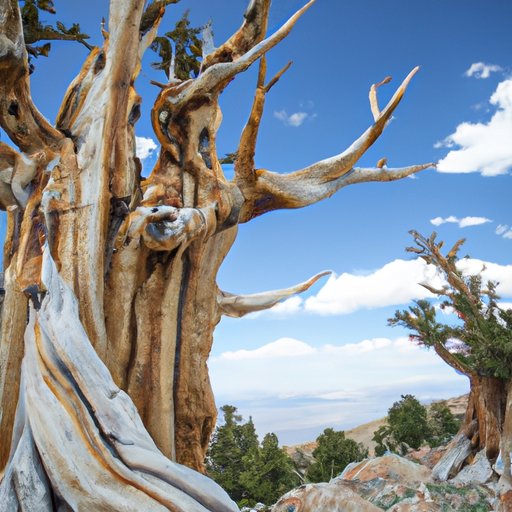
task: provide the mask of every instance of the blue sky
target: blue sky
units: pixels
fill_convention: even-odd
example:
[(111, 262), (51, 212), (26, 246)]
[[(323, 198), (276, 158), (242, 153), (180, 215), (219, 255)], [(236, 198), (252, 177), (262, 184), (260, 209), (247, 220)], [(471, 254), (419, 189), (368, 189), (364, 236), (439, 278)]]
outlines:
[[(219, 287), (233, 293), (250, 293), (294, 285), (322, 270), (331, 269), (335, 277), (324, 278), (299, 299), (291, 299), (275, 311), (236, 320), (224, 319), (217, 328), (210, 366), (213, 385), (219, 405), (234, 403), (246, 417), (252, 415), (259, 432), (275, 431), (285, 444), (314, 439), (325, 427), (348, 428), (383, 415), (400, 394), (412, 393), (425, 400), (461, 394), (467, 390), (467, 381), (453, 372), (432, 354), (411, 345), (403, 330), (387, 328), (385, 319), (423, 293), (416, 283), (425, 278), (425, 270), (403, 250), (411, 242), (408, 230), (415, 229), (428, 235), (434, 228), (448, 244), (466, 236), (463, 254), (497, 265), (488, 265), (491, 277), (502, 282), (502, 300), (512, 302), (512, 210), (510, 203), (512, 156), (512, 74), (510, 26), (512, 3), (507, 0), (390, 1), (364, 0), (344, 2), (317, 0), (285, 41), (269, 53), (269, 76), (293, 59), (293, 66), (270, 92), (258, 144), (256, 165), (280, 172), (292, 171), (342, 151), (372, 123), (367, 93), (371, 84), (391, 75), (394, 81), (378, 90), (382, 106), (413, 66), (421, 66), (391, 124), (358, 164), (370, 167), (385, 155), (390, 167), (441, 160), (440, 171), (429, 170), (402, 182), (353, 185), (340, 191), (333, 198), (302, 210), (275, 212), (241, 226), (238, 238), (219, 273)], [(33, 97), (44, 114), (53, 120), (66, 87), (87, 55), (80, 46), (55, 44), (49, 59), (39, 59), (33, 78)], [(165, 21), (169, 28), (187, 7), (193, 24), (200, 25), (212, 19), (216, 43), (222, 42), (239, 26), (247, 0), (182, 0), (179, 6), (169, 6)], [(235, 151), (254, 93), (255, 69), (237, 77), (224, 93), (221, 105), (224, 117), (217, 143), (220, 154)], [(107, 0), (90, 1), (84, 14), (78, 0), (55, 0), (59, 19), (68, 22), (80, 20), (83, 29), (99, 42), (99, 22), (107, 13)], [(148, 81), (166, 79), (146, 65), (136, 85), (144, 100), (143, 113), (136, 130), (139, 137), (152, 138), (149, 111), (157, 91)], [(273, 0), (269, 31), (274, 30), (303, 3), (296, 0)], [(149, 172), (157, 154), (153, 151), (143, 162)]]

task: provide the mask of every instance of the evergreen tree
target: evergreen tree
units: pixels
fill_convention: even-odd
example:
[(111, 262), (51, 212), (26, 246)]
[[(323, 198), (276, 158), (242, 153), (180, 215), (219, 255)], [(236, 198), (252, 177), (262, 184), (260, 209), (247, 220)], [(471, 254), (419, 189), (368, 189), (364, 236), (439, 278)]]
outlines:
[(300, 484), (300, 480), (294, 468), (292, 460), (278, 444), (278, 438), (274, 433), (265, 434), (261, 447), (257, 450), (252, 450), (242, 458), (245, 469), (240, 476), (240, 482), (247, 492), (248, 504), (252, 505), (257, 502), (269, 504), (276, 502), (279, 497)]
[(388, 450), (396, 453), (405, 454), (409, 448), (418, 449), (424, 441), (430, 438), (430, 427), (428, 422), (427, 409), (412, 395), (401, 395), (401, 400), (394, 403), (388, 411), (387, 421), (387, 425), (381, 426), (374, 434), (373, 439), (377, 444), (375, 451), (377, 456), (383, 455)]
[(295, 470), (292, 460), (279, 445), (277, 436), (272, 433), (266, 434), (260, 447), (252, 418), (244, 423), (242, 416), (237, 413), (237, 408), (230, 405), (224, 405), (221, 410), (224, 420), (222, 425), (217, 427), (212, 437), (207, 456), (207, 469), (208, 475), (221, 485), (240, 506), (247, 505), (253, 505), (259, 502), (270, 504), (274, 503), (283, 494), (300, 484), (300, 480)]
[(373, 439), (376, 443), (375, 454), (380, 457), (387, 451), (403, 454), (410, 448), (418, 449), (425, 441), (431, 446), (438, 446), (449, 440), (457, 431), (459, 427), (459, 423), (444, 402), (434, 403), (428, 411), (413, 395), (402, 395), (400, 401), (395, 402), (388, 412), (387, 423), (374, 432)]
[(404, 444), (417, 450), (425, 440), (429, 437), (430, 433), (427, 416), (427, 409), (412, 395), (402, 395), (400, 401), (394, 403), (388, 412), (388, 422), (390, 426), (393, 438), (403, 451)]
[[(458, 372), (467, 376), (470, 382), (470, 393), (467, 410), (460, 432), (470, 438), (475, 452), (484, 449), (489, 460), (494, 462), (500, 451), (500, 446), (512, 445), (512, 433), (506, 426), (512, 422), (504, 418), (509, 417), (512, 400), (508, 395), (512, 376), (512, 309), (500, 306), (496, 282), (484, 282), (480, 273), (472, 275), (463, 271), (465, 258), (459, 259), (458, 254), (465, 239), (458, 240), (448, 252), (442, 251), (444, 243), (436, 240), (436, 232), (427, 238), (415, 231), (410, 231), (416, 245), (407, 249), (435, 267), (444, 282), (443, 287), (437, 288), (428, 283), (420, 283), (441, 301), (440, 308), (455, 312), (459, 321), (448, 323), (439, 321), (436, 307), (429, 300), (418, 300), (406, 310), (398, 311), (389, 321), (389, 325), (400, 325), (411, 330), (411, 340), (434, 350), (445, 362)], [(504, 449), (504, 457), (511, 450)]]
[(237, 408), (230, 405), (224, 405), (221, 409), (224, 420), (224, 424), (216, 428), (211, 441), (207, 456), (207, 474), (226, 490), (233, 500), (239, 501), (246, 496), (246, 492), (240, 481), (240, 476), (245, 468), (242, 460), (244, 455), (258, 449), (259, 444), (252, 419), (243, 425), (241, 415), (237, 414)]
[(323, 482), (328, 481), (333, 477), (342, 472), (345, 467), (351, 462), (359, 461), (368, 456), (368, 452), (363, 445), (345, 437), (344, 431), (336, 431), (331, 428), (327, 428), (317, 439), (317, 446), (313, 452), (313, 456), (315, 461), (308, 470), (306, 475), (309, 480), (313, 482)]
[(451, 437), (457, 433), (461, 422), (457, 420), (448, 407), (445, 402), (432, 403), (428, 412), (428, 420), (430, 432), (430, 436), (428, 440), (429, 445), (433, 447), (442, 445), (448, 441)]

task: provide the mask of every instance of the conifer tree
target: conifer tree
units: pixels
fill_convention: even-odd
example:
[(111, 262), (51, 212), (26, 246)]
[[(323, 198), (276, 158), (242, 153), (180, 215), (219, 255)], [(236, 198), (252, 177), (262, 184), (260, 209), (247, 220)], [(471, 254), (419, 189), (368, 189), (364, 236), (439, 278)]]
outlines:
[(237, 413), (237, 408), (230, 405), (224, 405), (220, 410), (223, 414), (223, 424), (214, 431), (207, 455), (207, 473), (228, 492), (232, 499), (238, 502), (247, 495), (246, 490), (239, 477), (245, 470), (244, 456), (250, 453), (258, 451), (259, 444), (257, 435), (251, 417), (247, 423), (242, 423), (243, 417)]
[(374, 434), (373, 440), (377, 443), (375, 451), (376, 455), (381, 456), (387, 450), (401, 454), (405, 454), (409, 448), (418, 449), (424, 441), (430, 437), (430, 428), (427, 417), (427, 409), (412, 395), (401, 395), (401, 400), (394, 403), (388, 411), (387, 424), (380, 427)]
[(246, 495), (248, 499), (248, 504), (253, 505), (258, 502), (273, 504), (281, 496), (296, 486), (300, 484), (300, 479), (294, 468), (293, 461), (279, 445), (277, 436), (273, 433), (267, 433), (264, 438), (259, 449), (250, 451), (243, 459), (244, 470), (240, 476), (240, 481), (246, 490)]
[(313, 452), (313, 456), (315, 461), (308, 469), (306, 475), (309, 480), (313, 482), (325, 482), (342, 472), (349, 463), (359, 461), (368, 456), (368, 451), (364, 448), (362, 444), (346, 438), (344, 431), (336, 431), (331, 428), (326, 428), (323, 432), (317, 439), (317, 446)]
[(420, 283), (440, 301), (439, 307), (453, 311), (458, 318), (458, 322), (439, 321), (438, 308), (430, 300), (418, 300), (406, 310), (397, 311), (389, 321), (390, 325), (401, 325), (411, 330), (410, 340), (433, 350), (456, 371), (468, 377), (470, 384), (470, 394), (466, 415), (459, 431), (470, 440), (473, 451), (485, 450), (487, 458), (493, 463), (497, 458), (501, 447), (504, 460), (509, 458), (512, 427), (510, 418), (512, 402), (510, 387), (512, 376), (512, 310), (500, 306), (496, 282), (484, 282), (481, 273), (471, 275), (462, 271), (463, 266), (458, 254), (465, 239), (458, 240), (445, 255), (442, 251), (444, 243), (437, 241), (436, 232), (427, 238), (415, 231), (410, 231), (416, 246), (407, 248), (407, 251), (418, 255), (437, 269), (444, 282), (442, 288), (436, 288), (428, 283)]

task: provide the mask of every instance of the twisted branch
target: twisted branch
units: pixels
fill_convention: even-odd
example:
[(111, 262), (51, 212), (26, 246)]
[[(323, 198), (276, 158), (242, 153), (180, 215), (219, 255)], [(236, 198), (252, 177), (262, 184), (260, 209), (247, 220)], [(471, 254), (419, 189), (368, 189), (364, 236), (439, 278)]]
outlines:
[[(403, 97), (408, 85), (419, 68), (415, 67), (407, 76), (383, 110), (379, 112), (375, 123), (369, 128), (347, 149), (341, 154), (315, 163), (301, 170), (284, 175), (263, 169), (256, 170), (254, 184), (245, 179), (239, 185), (247, 201), (242, 217), (242, 222), (272, 210), (287, 208), (300, 208), (314, 203), (330, 196), (343, 187), (350, 184), (374, 181), (395, 181), (435, 165), (430, 163), (395, 169), (380, 167), (373, 169), (354, 168), (353, 166), (382, 133), (393, 113)], [(372, 109), (376, 108), (374, 103)]]
[(269, 309), (284, 299), (307, 290), (322, 277), (330, 274), (330, 271), (323, 271), (304, 282), (289, 288), (247, 295), (236, 295), (219, 290), (218, 293), (217, 302), (222, 313), (227, 316), (234, 317), (241, 317), (249, 313)]

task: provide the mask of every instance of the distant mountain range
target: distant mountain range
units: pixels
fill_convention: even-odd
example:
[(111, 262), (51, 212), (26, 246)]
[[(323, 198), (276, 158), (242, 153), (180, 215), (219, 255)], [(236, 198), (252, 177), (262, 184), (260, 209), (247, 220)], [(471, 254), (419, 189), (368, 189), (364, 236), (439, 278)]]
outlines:
[[(386, 417), (363, 424), (350, 430), (345, 431), (346, 437), (364, 445), (369, 451), (370, 456), (374, 454), (375, 444), (372, 440), (373, 434), (378, 428), (386, 423)], [(462, 419), (465, 413), (469, 394), (464, 395), (446, 400), (434, 401), (430, 403), (441, 402), (445, 402), (452, 412), (457, 418)], [(301, 452), (304, 458), (308, 459), (312, 457), (312, 453), (316, 446), (316, 441), (312, 441), (300, 444), (284, 447), (288, 454), (295, 459), (297, 452)], [(431, 404), (426, 404), (427, 408)]]

